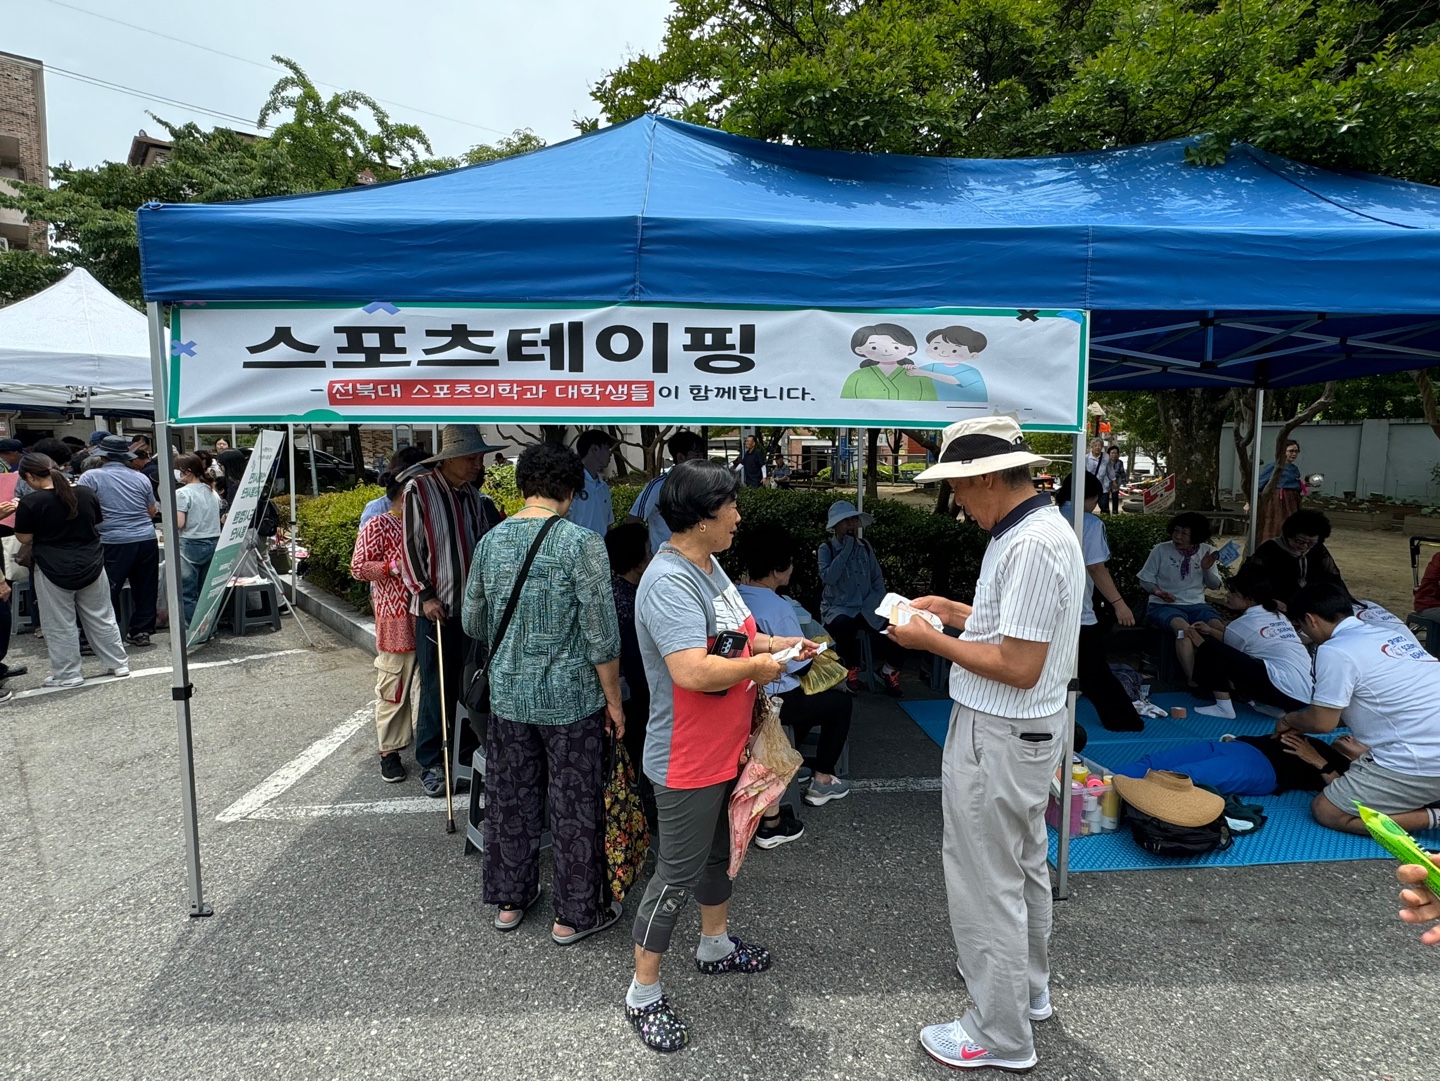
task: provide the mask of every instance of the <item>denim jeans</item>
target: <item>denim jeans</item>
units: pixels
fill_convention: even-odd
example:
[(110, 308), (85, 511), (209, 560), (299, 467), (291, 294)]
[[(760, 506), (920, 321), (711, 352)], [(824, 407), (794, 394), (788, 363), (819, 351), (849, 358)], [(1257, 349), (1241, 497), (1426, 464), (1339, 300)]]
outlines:
[(213, 557), (218, 537), (189, 539), (182, 537), (179, 542), (181, 561), (181, 580), (184, 617), (187, 625), (191, 619), (198, 601), (198, 596)]

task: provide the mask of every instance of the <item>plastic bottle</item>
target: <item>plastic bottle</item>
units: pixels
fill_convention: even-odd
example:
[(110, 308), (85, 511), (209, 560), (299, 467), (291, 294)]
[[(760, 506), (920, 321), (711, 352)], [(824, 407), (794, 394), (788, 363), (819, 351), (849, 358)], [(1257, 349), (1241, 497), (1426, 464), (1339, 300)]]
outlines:
[(1105, 774), (1102, 782), (1110, 787), (1101, 797), (1101, 828), (1103, 832), (1112, 832), (1117, 831), (1121, 807), (1121, 798), (1114, 786), (1114, 779), (1112, 774)]
[(1090, 772), (1084, 762), (1077, 759), (1072, 765), (1072, 781), (1082, 786), (1086, 784), (1090, 776)]

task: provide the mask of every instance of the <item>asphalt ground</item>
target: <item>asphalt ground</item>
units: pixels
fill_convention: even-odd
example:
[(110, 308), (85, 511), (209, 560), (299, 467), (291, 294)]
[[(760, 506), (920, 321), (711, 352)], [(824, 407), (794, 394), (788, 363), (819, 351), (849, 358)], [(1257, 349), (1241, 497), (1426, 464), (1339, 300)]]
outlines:
[[(312, 623), (313, 650), (288, 618), (284, 631), (216, 641), (195, 655), (193, 719), (208, 920), (187, 917), (174, 713), (164, 672), (17, 699), (0, 710), (5, 783), (0, 789), (0, 1076), (55, 1079), (652, 1078), (938, 1078), (947, 1074), (917, 1047), (920, 1026), (962, 1014), (969, 999), (954, 970), (940, 867), (939, 751), (891, 700), (868, 695), (859, 702), (852, 737), (853, 796), (803, 814), (808, 832), (795, 844), (749, 854), (732, 903), (732, 930), (773, 950), (776, 965), (763, 976), (704, 977), (688, 963), (699, 917), (687, 913), (664, 973), (666, 988), (692, 1027), (692, 1046), (669, 1057), (642, 1048), (619, 1005), (630, 973), (629, 921), (572, 948), (553, 945), (543, 902), (515, 934), (497, 934), (480, 899), (481, 866), (412, 779), (397, 787), (380, 782), (366, 708), (373, 684), (370, 658)], [(1376, 861), (1280, 867), (1073, 875), (1073, 898), (1056, 906), (1052, 1020), (1037, 1027), (1038, 1079), (1415, 1079), (1434, 1076), (1440, 952), (1419, 946), (1416, 930), (1397, 922), (1393, 864)], [(33, 690), (46, 673), (42, 642), (17, 637), (9, 661), (31, 665), (11, 688)], [(169, 663), (164, 635), (131, 662), (137, 673)]]

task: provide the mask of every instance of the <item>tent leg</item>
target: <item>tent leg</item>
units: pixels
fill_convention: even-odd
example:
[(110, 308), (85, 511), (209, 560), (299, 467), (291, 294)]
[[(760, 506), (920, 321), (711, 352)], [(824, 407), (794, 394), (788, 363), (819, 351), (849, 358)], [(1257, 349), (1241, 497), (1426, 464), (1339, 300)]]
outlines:
[(297, 524), (297, 497), (295, 439), (295, 425), (288, 425), (287, 437), (290, 518), (289, 541), (290, 567), (290, 594), (292, 602), (297, 597), (297, 542), (296, 538)]
[[(1070, 766), (1074, 753), (1075, 726), (1077, 719), (1079, 688), (1079, 679), (1073, 676), (1069, 683), (1067, 698), (1067, 722), (1064, 730), (1060, 782), (1060, 825), (1057, 850), (1056, 873), (1053, 895), (1056, 900), (1069, 899), (1069, 856), (1073, 803), (1070, 791)], [(1085, 469), (1086, 437), (1083, 431), (1075, 435), (1072, 469), (1071, 492), (1079, 494), (1080, 498), (1072, 498), (1073, 525), (1083, 549), (1083, 529), (1085, 509), (1084, 488), (1081, 482)]]
[(1263, 411), (1265, 399), (1265, 391), (1263, 387), (1257, 386), (1254, 391), (1254, 411), (1252, 443), (1252, 462), (1250, 490), (1251, 495), (1248, 525), (1246, 556), (1253, 555), (1256, 549), (1258, 534), (1258, 522), (1261, 507), (1260, 500), (1261, 448), (1263, 437)]
[(855, 433), (856, 449), (856, 473), (857, 495), (856, 503), (857, 509), (863, 512), (864, 508), (865, 480), (865, 470), (867, 454), (868, 429), (856, 428), (851, 430)]
[[(186, 853), (190, 917), (208, 917), (214, 910), (204, 899), (201, 873), (190, 700), (193, 690), (188, 677), (188, 653), (181, 591), (179, 546), (176, 525), (175, 478), (167, 460), (159, 471), (165, 556), (167, 604), (172, 661), (172, 699), (175, 705), (181, 774), (182, 821)], [(168, 403), (168, 367), (163, 319), (157, 302), (147, 304), (150, 336), (153, 387), (156, 403)], [(155, 440), (158, 453), (168, 453), (170, 433), (163, 404), (155, 413)]]

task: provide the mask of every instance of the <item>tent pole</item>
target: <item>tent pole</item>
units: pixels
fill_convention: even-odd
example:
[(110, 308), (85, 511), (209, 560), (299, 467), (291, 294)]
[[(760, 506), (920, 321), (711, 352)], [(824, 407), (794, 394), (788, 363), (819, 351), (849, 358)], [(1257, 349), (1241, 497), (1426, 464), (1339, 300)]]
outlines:
[[(1057, 849), (1056, 876), (1053, 892), (1055, 900), (1068, 900), (1070, 834), (1073, 812), (1073, 800), (1071, 796), (1071, 764), (1074, 753), (1075, 729), (1078, 708), (1079, 680), (1073, 675), (1069, 682), (1067, 697), (1067, 710), (1068, 716), (1063, 735), (1063, 754), (1060, 771), (1060, 824)], [(1083, 552), (1083, 532), (1085, 508), (1084, 484), (1086, 449), (1086, 433), (1083, 429), (1074, 436), (1071, 482), (1073, 524)]]
[(865, 476), (865, 470), (867, 453), (868, 433), (867, 429), (861, 428), (854, 428), (856, 447), (856, 472), (857, 494), (856, 505), (858, 510), (863, 512), (864, 508)]
[(287, 438), (290, 516), (289, 542), (291, 602), (295, 603), (297, 596), (297, 542), (296, 538), (297, 524), (297, 495), (295, 441), (295, 425), (288, 425)]
[(1250, 511), (1248, 523), (1246, 556), (1254, 555), (1258, 537), (1258, 522), (1261, 510), (1260, 496), (1261, 452), (1263, 437), (1263, 411), (1265, 399), (1265, 389), (1257, 385), (1254, 391), (1251, 477), (1250, 492)]
[[(172, 699), (175, 705), (181, 774), (182, 821), (185, 844), (190, 901), (189, 916), (204, 917), (213, 915), (213, 908), (204, 900), (201, 874), (190, 701), (193, 690), (188, 678), (188, 656), (180, 577), (180, 555), (176, 523), (175, 479), (169, 460), (163, 460), (159, 473), (165, 560), (165, 571), (172, 663)], [(155, 411), (155, 431), (158, 453), (169, 454), (168, 395), (168, 360), (165, 345), (165, 330), (159, 304), (150, 301), (147, 306), (151, 352), (152, 380), (157, 407)]]
[(312, 496), (319, 496), (317, 464), (315, 457), (315, 444), (313, 424), (307, 426), (307, 448), (309, 457), (312, 486)]

